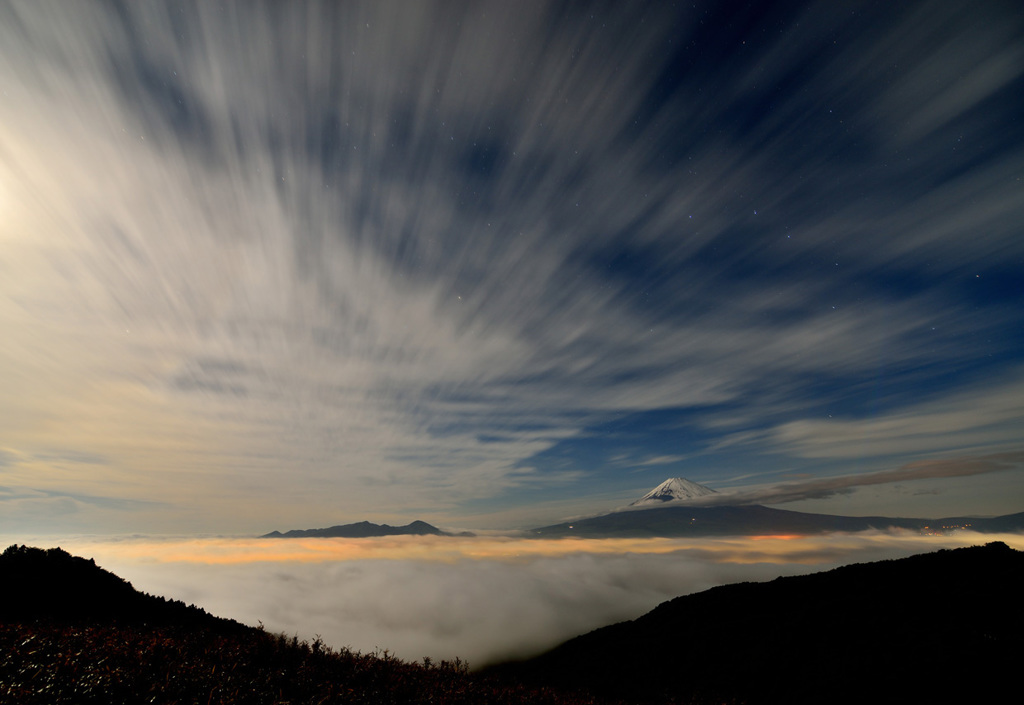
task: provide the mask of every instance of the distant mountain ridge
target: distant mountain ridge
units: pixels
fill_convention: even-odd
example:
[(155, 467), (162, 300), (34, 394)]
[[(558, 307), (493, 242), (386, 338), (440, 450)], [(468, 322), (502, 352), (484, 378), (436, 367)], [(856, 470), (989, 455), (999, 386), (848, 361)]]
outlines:
[(622, 511), (536, 528), (529, 531), (532, 535), (552, 538), (570, 536), (593, 538), (633, 537), (693, 537), (743, 535), (808, 534), (878, 530), (893, 528), (940, 534), (961, 530), (970, 530), (985, 533), (1024, 531), (1024, 512), (992, 518), (962, 517), (931, 519), (888, 517), (854, 517), (806, 513), (755, 505), (710, 507), (656, 506), (635, 511)]
[(474, 536), (469, 532), (463, 532), (456, 534), (443, 531), (425, 522), (417, 520), (403, 526), (393, 526), (385, 524), (377, 524), (366, 521), (317, 529), (299, 530), (292, 530), (285, 532), (274, 531), (264, 535), (259, 538), (328, 538), (332, 537), (353, 538), (360, 538), (403, 535), (469, 536)]
[(854, 532), (894, 528), (939, 534), (962, 530), (970, 530), (985, 533), (1024, 531), (1024, 512), (997, 517), (954, 517), (927, 519), (874, 516), (860, 517), (808, 513), (756, 505), (701, 506), (688, 504), (687, 500), (718, 493), (711, 489), (681, 478), (670, 478), (640, 499), (621, 509), (608, 513), (536, 528), (527, 532), (535, 536), (603, 538), (626, 537), (694, 537), (740, 535), (809, 534), (835, 532)]

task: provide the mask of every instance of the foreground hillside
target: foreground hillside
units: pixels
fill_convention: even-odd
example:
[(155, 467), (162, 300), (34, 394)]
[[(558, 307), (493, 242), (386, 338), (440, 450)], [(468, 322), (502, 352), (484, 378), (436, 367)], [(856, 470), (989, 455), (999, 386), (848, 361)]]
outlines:
[(410, 664), (384, 654), (364, 654), (331, 650), (318, 641), (309, 644), (211, 616), (201, 609), (136, 592), (129, 583), (90, 562), (62, 551), (12, 546), (0, 556), (0, 702), (20, 705), (178, 703), (277, 705), (307, 703), (369, 705), (410, 703), (523, 705), (527, 703), (578, 705), (608, 702), (591, 697), (575, 697), (540, 688), (527, 688), (469, 674), (464, 663)]
[(386, 705), (390, 703), (599, 705), (618, 702), (705, 705), (712, 703), (948, 703), (1013, 701), (1024, 647), (1024, 554), (997, 542), (989, 545), (840, 568), (825, 573), (724, 586), (669, 601), (639, 619), (607, 627), (572, 640), (536, 659), (469, 674), (463, 662), (408, 664), (388, 655), (332, 651), (317, 640), (310, 644), (215, 617), (195, 607), (140, 593), (119, 577), (63, 551), (12, 546), (0, 556), (0, 703), (38, 704), (221, 703), (264, 704), (333, 703)]
[(823, 573), (723, 586), (669, 601), (639, 619), (610, 626), (572, 640), (536, 659), (492, 669), (510, 679), (580, 688), (641, 702), (734, 701), (753, 703), (933, 703), (1012, 702), (1019, 698), (1019, 667), (1024, 656), (1024, 554), (999, 542), (985, 546), (941, 551), (898, 560), (848, 566)]

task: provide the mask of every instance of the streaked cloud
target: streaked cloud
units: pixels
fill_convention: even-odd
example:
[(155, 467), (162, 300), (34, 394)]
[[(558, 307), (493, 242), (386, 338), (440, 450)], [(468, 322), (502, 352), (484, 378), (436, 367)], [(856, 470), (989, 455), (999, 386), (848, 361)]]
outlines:
[[(482, 517), (545, 491), (556, 501), (631, 489), (648, 475), (609, 479), (616, 465), (548, 464), (545, 454), (592, 437), (615, 420), (669, 409), (703, 416), (697, 441), (665, 427), (629, 453), (653, 478), (675, 457), (707, 483), (725, 471), (703, 460), (715, 448), (842, 465), (810, 470), (822, 475), (858, 472), (865, 452), (887, 467), (967, 453), (985, 457), (1019, 448), (1020, 295), (1006, 272), (1022, 256), (1020, 166), (1024, 159), (1012, 96), (1022, 77), (1021, 18), (1001, 5), (964, 3), (865, 8), (856, 14), (818, 3), (774, 3), (748, 24), (726, 21), (741, 9), (715, 3), (675, 9), (655, 3), (586, 9), (546, 3), (391, 3), (199, 5), (15, 2), (0, 6), (0, 426), (0, 482), (53, 497), (108, 497), (111, 502), (162, 502), (167, 510), (91, 515), (80, 527), (259, 531), (344, 518)], [(53, 448), (104, 461), (88, 469), (54, 456)], [(9, 521), (45, 525), (28, 510)]]
[(1020, 481), (1020, 473), (1024, 468), (1024, 452), (1010, 452), (974, 457), (960, 457), (914, 461), (895, 469), (824, 478), (806, 479), (744, 490), (718, 493), (687, 501), (695, 506), (723, 506), (753, 504), (773, 504), (798, 501), (804, 499), (822, 499), (857, 488), (878, 485), (891, 485), (909, 481), (964, 477), (996, 472), (1015, 471), (1014, 483)]
[(1024, 414), (1024, 384), (1015, 379), (991, 388), (981, 388), (867, 419), (832, 419), (802, 420), (784, 424), (769, 431), (769, 441), (789, 453), (810, 458), (893, 456), (923, 452), (962, 451), (978, 447), (997, 447), (1000, 443), (1014, 445)]

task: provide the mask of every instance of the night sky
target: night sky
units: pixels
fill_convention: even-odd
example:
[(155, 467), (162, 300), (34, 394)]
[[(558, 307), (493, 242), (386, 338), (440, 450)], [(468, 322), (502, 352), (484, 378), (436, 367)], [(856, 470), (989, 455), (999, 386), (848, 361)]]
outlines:
[(683, 476), (742, 501), (829, 513), (933, 516), (1016, 513), (1024, 508), (1024, 11), (1021, 2), (338, 2), (0, 2), (0, 532), (260, 532), (367, 520), (514, 529), (624, 505), (668, 477)]

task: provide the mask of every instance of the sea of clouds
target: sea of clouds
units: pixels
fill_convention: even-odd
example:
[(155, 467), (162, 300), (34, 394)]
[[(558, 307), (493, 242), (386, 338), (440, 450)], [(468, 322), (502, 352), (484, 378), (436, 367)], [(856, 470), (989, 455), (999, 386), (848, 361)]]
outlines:
[(896, 558), (922, 552), (1001, 540), (1019, 550), (1024, 549), (1024, 536), (962, 533), (942, 537), (880, 532), (809, 537), (737, 537), (706, 539), (531, 540), (502, 537), (391, 537), (372, 539), (263, 540), (248, 538), (8, 538), (7, 543), (19, 542), (42, 546), (59, 545), (77, 555), (95, 558), (98, 564), (132, 582), (137, 589), (199, 605), (214, 614), (305, 639), (320, 637), (332, 647), (389, 652), (406, 660), (462, 658), (473, 667), (504, 659), (534, 655), (571, 637), (608, 624), (640, 616), (665, 600), (718, 585), (741, 581), (766, 581), (780, 576), (815, 572), (850, 563)]

